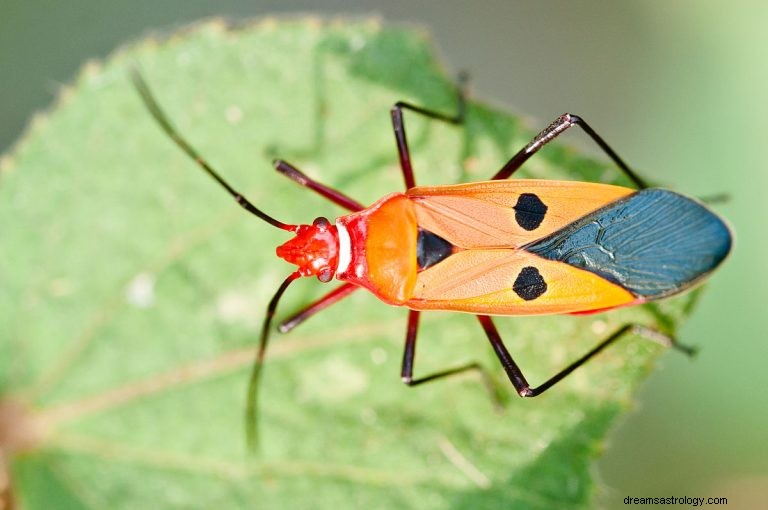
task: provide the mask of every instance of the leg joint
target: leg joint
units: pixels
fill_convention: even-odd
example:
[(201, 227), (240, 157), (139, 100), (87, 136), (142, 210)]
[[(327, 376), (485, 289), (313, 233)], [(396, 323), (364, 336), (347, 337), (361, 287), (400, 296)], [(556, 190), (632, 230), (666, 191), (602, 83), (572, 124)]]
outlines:
[(533, 397), (538, 395), (538, 393), (534, 391), (534, 390), (527, 386), (517, 390), (519, 396), (524, 398)]

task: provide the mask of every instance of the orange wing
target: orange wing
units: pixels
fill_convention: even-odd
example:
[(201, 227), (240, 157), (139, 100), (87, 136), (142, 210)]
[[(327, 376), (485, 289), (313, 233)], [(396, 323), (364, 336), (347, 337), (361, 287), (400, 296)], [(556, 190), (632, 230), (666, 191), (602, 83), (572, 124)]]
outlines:
[(592, 273), (562, 262), (547, 260), (525, 251), (512, 249), (483, 249), (457, 252), (438, 264), (419, 273), (411, 297), (405, 304), (408, 308), (419, 310), (445, 310), (494, 315), (533, 315), (567, 313), (612, 308), (629, 304), (638, 300), (630, 292)]
[(585, 215), (635, 191), (631, 189), (611, 185), (570, 181), (532, 180), (525, 179), (478, 182), (465, 184), (430, 187), (416, 187), (407, 191), (406, 195), (413, 202), (419, 227), (436, 234), (462, 249), (471, 249), (501, 247), (517, 247), (539, 239), (556, 231)]

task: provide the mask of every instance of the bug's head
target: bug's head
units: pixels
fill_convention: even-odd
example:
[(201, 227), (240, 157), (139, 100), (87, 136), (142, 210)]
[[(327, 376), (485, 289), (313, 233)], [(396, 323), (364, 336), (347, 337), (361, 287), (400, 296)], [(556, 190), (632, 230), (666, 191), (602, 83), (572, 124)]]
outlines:
[(299, 225), (295, 231), (295, 237), (276, 248), (277, 255), (292, 264), (296, 264), (302, 276), (315, 276), (322, 282), (328, 282), (333, 278), (338, 265), (339, 245), (337, 227), (333, 225), (325, 217), (319, 217), (310, 225)]

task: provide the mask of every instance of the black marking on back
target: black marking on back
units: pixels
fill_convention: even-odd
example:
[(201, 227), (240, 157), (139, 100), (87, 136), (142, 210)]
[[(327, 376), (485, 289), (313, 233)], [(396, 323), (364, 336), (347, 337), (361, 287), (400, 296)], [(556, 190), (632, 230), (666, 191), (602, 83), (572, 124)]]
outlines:
[(676, 293), (690, 286), (717, 267), (729, 252), (731, 245), (730, 231), (721, 219), (698, 202), (670, 191), (658, 189), (645, 189), (623, 198), (585, 216), (556, 232), (538, 241), (525, 245), (523, 249), (550, 260), (560, 261), (591, 272), (626, 289), (635, 295), (648, 299), (655, 299)]
[(513, 285), (513, 289), (516, 294), (524, 300), (529, 301), (536, 299), (546, 292), (547, 285), (537, 268), (532, 266), (527, 266), (522, 269), (519, 274)]
[(454, 250), (454, 246), (450, 242), (435, 234), (426, 230), (419, 228), (417, 238), (417, 263), (419, 271), (426, 269), (440, 262), (452, 254)]
[(535, 193), (524, 193), (520, 195), (516, 204), (513, 208), (515, 211), (515, 218), (519, 226), (528, 231), (532, 231), (539, 227), (544, 219), (546, 212), (548, 208)]

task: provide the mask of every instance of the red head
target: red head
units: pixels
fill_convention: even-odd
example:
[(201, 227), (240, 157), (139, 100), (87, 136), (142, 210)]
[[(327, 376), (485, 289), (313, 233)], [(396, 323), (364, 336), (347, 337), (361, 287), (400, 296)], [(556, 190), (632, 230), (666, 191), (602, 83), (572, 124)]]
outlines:
[(337, 227), (323, 217), (316, 218), (312, 225), (300, 225), (294, 229), (295, 237), (276, 248), (277, 255), (290, 263), (297, 265), (299, 273), (303, 276), (316, 276), (322, 282), (329, 282), (335, 274), (338, 265), (339, 245)]

